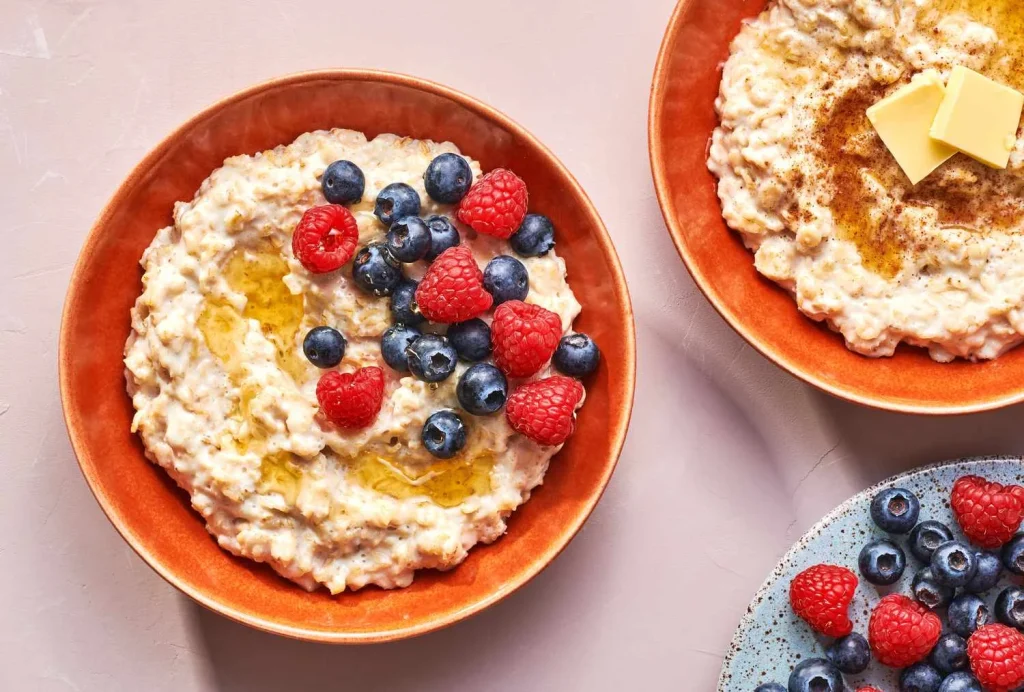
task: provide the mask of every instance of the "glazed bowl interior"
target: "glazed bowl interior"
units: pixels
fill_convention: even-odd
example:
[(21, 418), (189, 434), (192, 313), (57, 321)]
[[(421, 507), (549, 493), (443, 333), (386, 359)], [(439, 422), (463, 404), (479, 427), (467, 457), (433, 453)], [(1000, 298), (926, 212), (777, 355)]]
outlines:
[[(386, 73), (336, 70), (285, 77), (247, 90), (209, 108), (175, 131), (144, 159), (120, 187), (89, 234), (73, 276), (66, 301), (59, 352), (61, 393), (71, 440), (86, 479), (117, 530), (158, 573), (200, 603), (231, 618), (265, 630), (306, 639), (349, 643), (387, 640), (423, 633), (454, 622), (501, 599), (540, 571), (565, 547), (594, 507), (609, 479), (623, 443), (632, 404), (635, 369), (634, 332), (629, 298), (615, 252), (600, 218), (574, 179), (542, 145), (505, 116), (461, 94), (421, 80)], [(159, 228), (170, 224), (174, 201), (191, 199), (201, 182), (229, 156), (256, 152), (290, 142), (304, 132), (331, 127), (351, 128), (372, 137), (385, 132), (455, 143), (486, 170), (501, 166), (514, 169), (529, 185), (531, 210), (551, 216), (558, 233), (558, 250), (567, 263), (570, 281), (584, 308), (575, 328), (592, 334), (605, 353), (605, 365), (587, 382), (588, 396), (574, 436), (553, 460), (543, 485), (511, 518), (507, 534), (492, 545), (476, 547), (462, 565), (449, 572), (424, 571), (410, 587), (389, 592), (373, 587), (332, 597), (325, 589), (309, 593), (257, 563), (233, 557), (218, 547), (184, 493), (144, 456), (141, 444), (130, 431), (133, 410), (125, 389), (123, 347), (130, 330), (129, 311), (141, 290), (139, 259)]]
[(791, 294), (756, 272), (752, 255), (723, 221), (714, 179), (706, 164), (709, 139), (718, 122), (714, 107), (724, 62), (743, 21), (757, 16), (768, 4), (763, 0), (682, 0), (675, 10), (662, 44), (654, 78), (649, 111), (649, 140), (652, 169), (663, 215), (677, 248), (696, 283), (727, 322), (761, 353), (793, 374), (827, 392), (853, 402), (884, 409), (921, 414), (954, 414), (993, 409), (1024, 400), (1024, 348), (1017, 348), (991, 362), (941, 364), (932, 360), (924, 349), (901, 346), (893, 358), (872, 359), (848, 351), (841, 336), (800, 313)]

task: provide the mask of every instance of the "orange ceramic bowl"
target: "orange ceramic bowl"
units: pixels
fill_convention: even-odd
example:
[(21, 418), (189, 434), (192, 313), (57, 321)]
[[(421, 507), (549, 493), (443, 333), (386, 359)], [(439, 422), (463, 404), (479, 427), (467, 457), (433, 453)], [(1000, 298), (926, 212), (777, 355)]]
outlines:
[[(165, 579), (206, 607), (255, 628), (303, 639), (342, 643), (385, 641), (425, 633), (455, 622), (503, 599), (547, 566), (575, 535), (598, 501), (612, 473), (624, 441), (632, 405), (635, 375), (635, 336), (630, 302), (620, 265), (603, 223), (577, 181), (542, 144), (506, 116), (467, 96), (421, 79), (373, 71), (331, 70), (289, 76), (247, 89), (201, 112), (160, 143), (127, 177), (90, 231), (71, 280), (64, 311), (59, 350), (60, 387), (69, 434), (85, 478), (112, 523), (139, 555)], [(531, 209), (551, 217), (558, 231), (558, 250), (567, 263), (572, 285), (585, 309), (576, 327), (593, 335), (607, 357), (588, 385), (588, 396), (575, 434), (552, 463), (542, 488), (510, 519), (507, 535), (490, 546), (477, 546), (463, 564), (450, 572), (422, 571), (410, 587), (389, 592), (373, 587), (332, 597), (325, 589), (310, 594), (256, 562), (235, 558), (217, 546), (187, 498), (162, 470), (145, 459), (140, 441), (130, 431), (133, 409), (126, 393), (122, 353), (130, 328), (129, 311), (141, 289), (139, 259), (158, 229), (169, 224), (174, 201), (191, 199), (201, 182), (230, 155), (258, 152), (293, 140), (303, 132), (330, 127), (352, 128), (372, 136), (386, 132), (453, 142), (487, 168), (512, 167), (529, 184)]]
[(888, 410), (924, 414), (959, 414), (998, 408), (1024, 400), (1024, 348), (1015, 349), (994, 361), (977, 364), (960, 361), (944, 365), (931, 360), (924, 349), (901, 346), (893, 358), (871, 359), (848, 351), (841, 336), (801, 314), (789, 293), (755, 272), (752, 255), (723, 221), (714, 178), (706, 166), (708, 141), (718, 122), (714, 108), (723, 64), (743, 20), (757, 16), (767, 5), (766, 0), (681, 0), (675, 9), (661, 47), (654, 76), (649, 108), (649, 147), (656, 190), (664, 218), (678, 250), (696, 283), (727, 322), (757, 350), (791, 373), (822, 390), (852, 402)]

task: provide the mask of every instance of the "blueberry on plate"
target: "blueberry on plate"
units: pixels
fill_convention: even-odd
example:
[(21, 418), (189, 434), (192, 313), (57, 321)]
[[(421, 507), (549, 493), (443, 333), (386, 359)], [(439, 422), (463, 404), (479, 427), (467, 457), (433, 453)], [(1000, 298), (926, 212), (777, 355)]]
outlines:
[(899, 580), (904, 571), (906, 563), (905, 553), (898, 545), (887, 540), (873, 540), (865, 545), (860, 552), (858, 562), (859, 569), (863, 577), (869, 582), (876, 585), (890, 585)]
[(995, 586), (1001, 577), (1003, 567), (1000, 558), (993, 553), (982, 551), (976, 551), (974, 555), (977, 563), (977, 569), (973, 578), (964, 587), (965, 591), (972, 593), (981, 593), (987, 591)]
[(947, 616), (950, 630), (966, 639), (978, 628), (992, 622), (991, 614), (985, 604), (978, 596), (971, 594), (963, 594), (954, 598), (949, 606)]
[(817, 658), (811, 658), (803, 661), (797, 665), (791, 674), (788, 683), (788, 692), (843, 692), (845, 688), (840, 671), (825, 659)]
[(447, 338), (433, 334), (424, 334), (411, 342), (407, 349), (408, 366), (413, 375), (426, 382), (439, 382), (447, 378), (454, 372), (458, 359), (457, 353)]
[(399, 219), (392, 224), (386, 236), (385, 242), (392, 256), (401, 263), (412, 263), (424, 258), (430, 249), (431, 237), (429, 229), (424, 221), (416, 216), (408, 216)]
[(463, 198), (471, 186), (473, 178), (472, 172), (468, 163), (463, 157), (453, 153), (444, 153), (434, 158), (428, 166), (424, 174), (424, 185), (429, 196), (436, 201), (445, 204), (455, 204)]
[(539, 214), (527, 214), (519, 228), (509, 239), (511, 247), (516, 254), (523, 257), (536, 257), (546, 255), (555, 246), (554, 233), (554, 228), (550, 220), (546, 216)]
[(901, 488), (890, 488), (882, 491), (875, 495), (871, 503), (870, 510), (871, 517), (877, 526), (888, 533), (900, 534), (909, 533), (917, 522), (920, 510), (920, 504), (918, 498), (911, 491)]
[(321, 185), (324, 196), (329, 203), (343, 205), (361, 201), (365, 186), (364, 174), (358, 166), (351, 161), (339, 160), (330, 164), (325, 171), (321, 179)]
[(428, 261), (432, 261), (446, 250), (459, 245), (461, 241), (460, 234), (452, 222), (448, 217), (440, 215), (431, 215), (426, 218), (425, 222), (431, 234), (431, 246), (425, 257)]
[(995, 616), (998, 621), (1009, 626), (1024, 630), (1024, 589), (1017, 586), (1010, 586), (999, 593), (995, 603)]
[(977, 569), (977, 560), (971, 547), (959, 541), (949, 541), (936, 548), (930, 562), (930, 566), (936, 578), (939, 582), (952, 587), (961, 587), (969, 583), (976, 573)]
[(391, 295), (403, 277), (399, 266), (383, 243), (371, 243), (357, 252), (353, 261), (353, 278), (357, 286), (364, 291), (379, 297)]
[(983, 692), (983, 689), (978, 681), (971, 673), (964, 671), (958, 671), (945, 678), (939, 688), (938, 692)]
[(488, 363), (478, 363), (469, 367), (460, 377), (456, 390), (457, 397), (462, 408), (471, 414), (480, 416), (495, 413), (504, 406), (508, 395), (508, 385), (505, 375), (496, 367)]
[(402, 183), (391, 183), (378, 193), (375, 203), (374, 214), (384, 225), (389, 227), (396, 220), (408, 216), (417, 216), (420, 211), (421, 202), (418, 193), (409, 185)]
[(464, 448), (467, 438), (467, 433), (463, 420), (452, 410), (442, 410), (434, 413), (428, 417), (423, 426), (421, 434), (421, 439), (424, 446), (433, 456), (443, 459), (451, 458)]
[(910, 551), (916, 558), (926, 563), (930, 562), (932, 554), (938, 546), (953, 539), (953, 534), (947, 526), (937, 521), (928, 520), (917, 524), (910, 533), (909, 542)]
[(955, 589), (937, 581), (931, 568), (927, 567), (918, 572), (914, 577), (911, 588), (913, 596), (918, 602), (932, 609), (948, 604), (954, 595)]
[(415, 293), (418, 286), (417, 282), (404, 278), (395, 288), (390, 298), (390, 311), (393, 319), (396, 323), (411, 326), (416, 326), (426, 321), (415, 305)]
[(475, 318), (464, 322), (453, 324), (447, 329), (447, 336), (456, 350), (460, 358), (467, 361), (474, 362), (483, 360), (489, 356), (492, 350), (491, 333), (489, 325), (481, 319)]
[(1002, 547), (1001, 559), (1004, 567), (1013, 574), (1020, 575), (1024, 575), (1024, 533), (1018, 533), (1007, 543)]
[(600, 351), (593, 339), (584, 333), (574, 333), (562, 337), (552, 359), (553, 365), (563, 374), (578, 378), (586, 376), (594, 372), (598, 367), (600, 360)]
[(905, 669), (901, 674), (899, 682), (900, 692), (937, 692), (942, 682), (942, 675), (934, 668), (926, 663), (917, 663)]
[(828, 660), (843, 673), (853, 675), (863, 672), (870, 662), (871, 654), (869, 645), (866, 639), (858, 633), (852, 633), (844, 637), (836, 640), (827, 650), (826, 655)]
[(929, 655), (929, 663), (943, 675), (948, 675), (956, 671), (965, 669), (968, 665), (967, 644), (965, 639), (956, 633), (948, 633), (941, 636)]
[(786, 688), (778, 683), (770, 682), (772, 683), (768, 683), (762, 684), (755, 688), (754, 692), (787, 692)]
[(409, 372), (408, 358), (407, 351), (412, 342), (421, 336), (421, 331), (411, 326), (399, 324), (391, 327), (384, 332), (381, 338), (381, 345), (382, 355), (386, 363), (393, 369), (400, 372)]
[(494, 307), (511, 300), (524, 300), (529, 292), (529, 277), (527, 269), (519, 260), (507, 255), (499, 255), (488, 262), (483, 273), (483, 286), (492, 296), (494, 300)]
[(308, 332), (303, 341), (303, 352), (307, 359), (318, 368), (333, 368), (343, 360), (347, 344), (346, 339), (335, 329), (328, 326), (318, 326)]

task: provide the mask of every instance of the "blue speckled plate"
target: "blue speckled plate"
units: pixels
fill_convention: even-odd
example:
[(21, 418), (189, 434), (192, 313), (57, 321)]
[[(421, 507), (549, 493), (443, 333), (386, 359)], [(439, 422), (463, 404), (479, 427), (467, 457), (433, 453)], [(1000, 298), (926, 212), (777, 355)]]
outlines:
[[(831, 640), (818, 636), (791, 611), (788, 599), (789, 584), (796, 574), (814, 564), (827, 563), (845, 566), (857, 573), (857, 558), (862, 547), (870, 538), (887, 536), (869, 518), (870, 499), (880, 490), (889, 487), (904, 487), (915, 493), (921, 501), (920, 520), (933, 519), (948, 524), (958, 538), (963, 538), (949, 508), (949, 494), (955, 479), (964, 475), (975, 474), (1003, 484), (1024, 484), (1024, 459), (1017, 457), (992, 457), (962, 460), (924, 467), (892, 478), (862, 492), (840, 505), (803, 536), (782, 559), (753, 599), (734, 636), (724, 663), (718, 687), (718, 692), (752, 692), (760, 684), (773, 681), (786, 685), (791, 671), (798, 661), (811, 657), (822, 657)], [(894, 592), (909, 594), (911, 580), (921, 564), (907, 551), (908, 565), (903, 578), (891, 587), (876, 587), (861, 579), (850, 611), (855, 631), (866, 636), (871, 609), (883, 595)], [(854, 689), (862, 684), (873, 684), (885, 690), (898, 690), (898, 671), (873, 663), (861, 676), (847, 676), (847, 683)], [(995, 596), (1003, 586), (999, 586), (987, 594), (988, 605), (992, 607)], [(894, 538), (906, 550), (906, 536)]]

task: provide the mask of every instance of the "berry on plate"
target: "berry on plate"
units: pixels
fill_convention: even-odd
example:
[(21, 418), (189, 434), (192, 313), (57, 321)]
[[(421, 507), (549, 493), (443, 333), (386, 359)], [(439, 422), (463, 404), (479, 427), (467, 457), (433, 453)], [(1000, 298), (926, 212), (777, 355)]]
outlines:
[(796, 666), (790, 676), (788, 684), (788, 692), (844, 692), (845, 688), (842, 676), (839, 670), (825, 659), (813, 658), (802, 661)]
[(408, 366), (413, 375), (419, 379), (428, 382), (439, 382), (448, 378), (454, 371), (458, 361), (457, 353), (446, 337), (433, 334), (424, 334), (411, 342), (406, 350), (408, 358)]
[(490, 326), (478, 317), (470, 320), (450, 325), (447, 332), (447, 336), (458, 353), (460, 358), (467, 361), (474, 362), (483, 360), (489, 356), (492, 350)]
[(870, 512), (872, 519), (879, 528), (889, 533), (902, 534), (910, 532), (917, 522), (920, 510), (920, 504), (918, 498), (911, 491), (901, 488), (892, 488), (880, 491), (873, 499), (870, 506)]
[(432, 160), (424, 174), (424, 185), (427, 193), (433, 200), (445, 204), (456, 204), (465, 196), (471, 185), (473, 176), (469, 164), (463, 157), (453, 153), (443, 153)]
[(555, 246), (554, 233), (554, 228), (550, 220), (546, 216), (539, 214), (527, 214), (519, 228), (509, 239), (510, 245), (515, 253), (522, 257), (538, 257), (546, 254)]
[(307, 359), (318, 368), (332, 368), (339, 364), (343, 358), (346, 350), (347, 341), (337, 330), (328, 326), (318, 326), (308, 332), (303, 341), (303, 352)]
[(939, 692), (984, 692), (978, 680), (971, 673), (964, 671), (959, 671), (951, 674), (945, 678), (939, 688)]
[(965, 669), (968, 665), (967, 650), (967, 643), (964, 638), (954, 633), (948, 633), (941, 636), (929, 656), (929, 661), (934, 668), (944, 675), (948, 675), (956, 671)]
[(512, 300), (524, 301), (529, 291), (529, 274), (523, 263), (513, 257), (506, 255), (499, 255), (488, 262), (483, 273), (484, 288), (494, 297), (494, 306)]
[(768, 683), (762, 684), (755, 688), (754, 692), (787, 692), (786, 688), (780, 684), (772, 682), (773, 683)]
[(564, 374), (579, 378), (587, 376), (596, 370), (600, 361), (600, 351), (593, 339), (584, 333), (573, 333), (562, 337), (553, 357), (552, 361), (555, 368)]
[(548, 362), (556, 350), (562, 331), (561, 318), (555, 313), (539, 306), (514, 300), (504, 303), (496, 309), (491, 327), (495, 364), (509, 376), (522, 378), (534, 375)]
[(977, 572), (977, 561), (973, 550), (967, 545), (958, 541), (950, 541), (939, 546), (934, 552), (930, 561), (930, 566), (937, 580), (942, 583), (952, 587), (961, 587), (970, 582)]
[(384, 374), (380, 367), (364, 367), (353, 373), (327, 372), (320, 379), (316, 388), (316, 394), (321, 410), (330, 421), (342, 428), (355, 429), (367, 427), (375, 420), (382, 406), (384, 387)]
[(385, 242), (388, 249), (393, 258), (402, 263), (411, 263), (423, 259), (430, 250), (431, 242), (431, 236), (429, 228), (423, 220), (415, 216), (407, 216), (399, 219), (393, 223), (387, 233)]
[(494, 366), (488, 363), (477, 363), (466, 370), (460, 378), (456, 390), (457, 397), (463, 409), (474, 415), (487, 415), (495, 413), (503, 407), (508, 397), (508, 388), (507, 381), (503, 373)]
[(1001, 560), (1004, 567), (1013, 574), (1020, 575), (1024, 575), (1024, 533), (1016, 535), (1008, 542), (1003, 547), (1001, 554)]
[(937, 692), (942, 681), (942, 675), (930, 665), (922, 662), (914, 664), (903, 671), (900, 676), (899, 684), (901, 692)]
[(292, 238), (292, 252), (305, 269), (313, 273), (326, 273), (338, 269), (350, 260), (355, 252), (358, 236), (358, 225), (352, 213), (344, 207), (334, 204), (311, 207), (303, 215), (294, 230)]
[(790, 601), (793, 611), (816, 631), (827, 636), (836, 637), (845, 637), (851, 633), (853, 626), (848, 614), (848, 608), (853, 598), (858, 582), (856, 575), (845, 567), (823, 564), (819, 564), (806, 569), (794, 577), (790, 585)]
[(996, 600), (994, 610), (997, 621), (1020, 630), (1024, 630), (1024, 589), (1017, 586), (1010, 586), (1000, 592)]
[(425, 257), (429, 261), (433, 261), (447, 249), (458, 246), (462, 240), (459, 233), (449, 218), (441, 215), (431, 215), (426, 218), (425, 222), (430, 232), (431, 238), (430, 248)]
[(899, 546), (889, 540), (873, 540), (866, 544), (859, 553), (858, 565), (861, 575), (869, 582), (876, 585), (891, 585), (900, 579), (906, 566), (906, 560), (904, 552)]
[(876, 687), (870, 686), (866, 686), (864, 687), (857, 688), (856, 692), (883, 692)]
[(867, 640), (861, 635), (855, 632), (838, 639), (826, 650), (826, 656), (831, 663), (843, 673), (853, 675), (863, 672), (870, 662), (871, 654)]
[(361, 201), (365, 186), (365, 176), (359, 167), (351, 161), (343, 160), (338, 160), (329, 165), (322, 176), (321, 185), (323, 193), (328, 203), (342, 205)]
[(403, 279), (394, 289), (390, 298), (390, 310), (393, 320), (397, 323), (409, 326), (417, 326), (426, 321), (415, 304), (415, 293), (419, 283), (409, 279)]
[(408, 216), (416, 216), (420, 213), (421, 202), (418, 193), (409, 185), (402, 183), (392, 183), (379, 192), (375, 202), (374, 214), (387, 228), (396, 220)]
[(463, 245), (446, 250), (431, 264), (420, 282), (416, 292), (416, 302), (422, 315), (433, 322), (450, 323), (462, 322), (478, 316), (490, 309), (494, 301), (483, 285), (483, 275), (476, 262), (470, 249)]
[(509, 396), (506, 405), (506, 418), (513, 429), (541, 445), (561, 445), (575, 430), (575, 411), (584, 395), (584, 389), (578, 381), (562, 376), (554, 376), (522, 385)]
[(954, 595), (955, 589), (939, 582), (929, 566), (917, 572), (912, 582), (911, 591), (916, 601), (932, 609), (948, 604)]
[(996, 585), (1001, 576), (1003, 567), (999, 556), (989, 552), (981, 551), (975, 551), (974, 555), (977, 567), (974, 577), (963, 588), (970, 593), (981, 593), (987, 591)]
[(978, 629), (968, 640), (968, 655), (972, 672), (983, 688), (989, 692), (1011, 692), (1024, 684), (1024, 635), (1014, 629), (1001, 624), (990, 624)]
[(872, 612), (869, 623), (868, 640), (876, 659), (884, 665), (895, 667), (905, 667), (921, 661), (928, 655), (940, 636), (943, 627), (939, 617), (920, 604), (905, 596), (897, 594), (891, 594), (882, 598)]
[(976, 629), (992, 622), (992, 616), (984, 602), (978, 596), (971, 594), (961, 594), (953, 599), (948, 608), (947, 615), (949, 629), (955, 633), (965, 638), (969, 637)]
[(408, 350), (411, 344), (422, 335), (420, 331), (414, 327), (402, 324), (397, 324), (386, 330), (381, 336), (381, 352), (386, 363), (393, 369), (400, 372), (409, 372), (408, 355)]
[(458, 206), (457, 219), (479, 233), (507, 240), (521, 225), (526, 215), (528, 202), (528, 195), (525, 183), (511, 171), (499, 168), (491, 171), (483, 176), (472, 186)]
[(371, 243), (356, 254), (353, 264), (353, 278), (357, 286), (364, 291), (376, 296), (390, 296), (401, 281), (403, 277), (399, 266), (383, 243)]
[(1016, 485), (1006, 486), (988, 481), (978, 476), (968, 475), (957, 479), (951, 492), (951, 505), (954, 515), (968, 539), (982, 548), (991, 549), (999, 548), (1014, 536), (1024, 517), (1024, 488)]
[(909, 539), (909, 547), (912, 554), (922, 562), (929, 563), (936, 548), (946, 542), (953, 540), (952, 532), (946, 525), (936, 521), (928, 520), (917, 524), (911, 531)]
[(444, 459), (451, 458), (464, 448), (467, 440), (467, 432), (463, 421), (454, 411), (448, 410), (434, 412), (425, 422), (421, 434), (421, 440), (425, 447), (433, 456)]

